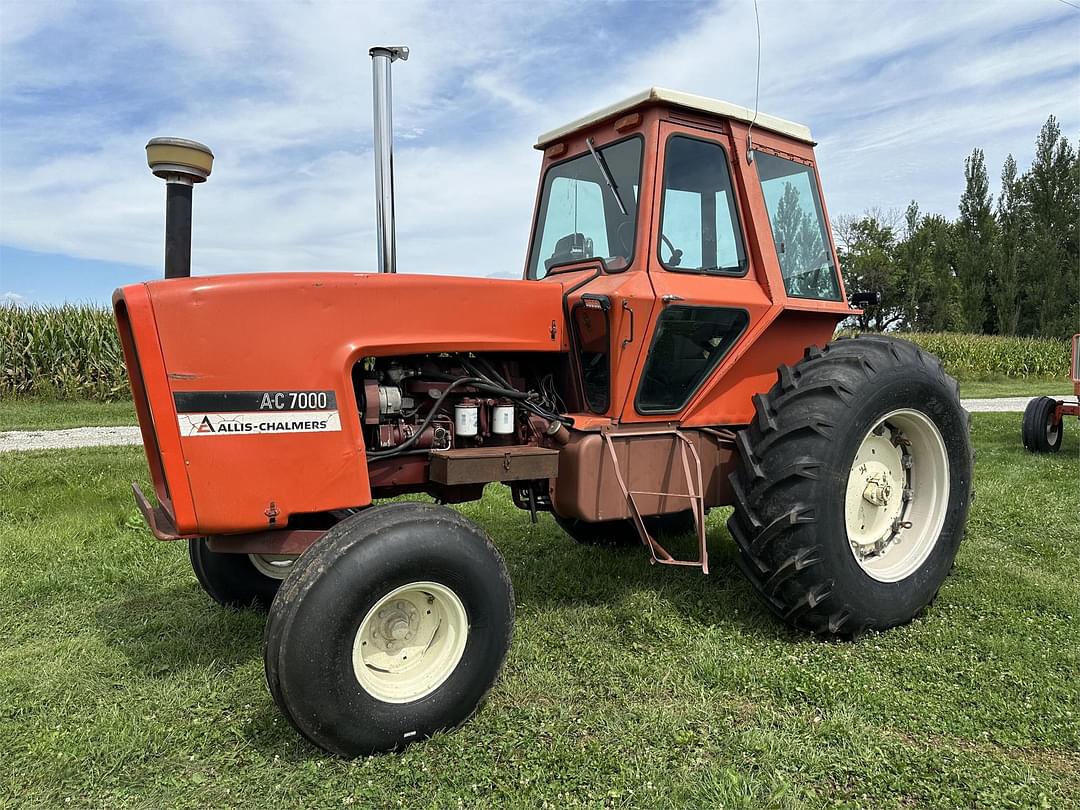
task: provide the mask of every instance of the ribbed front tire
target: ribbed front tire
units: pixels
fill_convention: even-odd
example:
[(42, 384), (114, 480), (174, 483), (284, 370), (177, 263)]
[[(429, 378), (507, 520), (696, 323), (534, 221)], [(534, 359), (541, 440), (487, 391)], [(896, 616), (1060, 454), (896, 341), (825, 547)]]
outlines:
[[(811, 347), (797, 365), (780, 367), (777, 382), (766, 394), (755, 396), (755, 421), (737, 435), (739, 462), (731, 476), (736, 508), (727, 525), (739, 549), (738, 563), (758, 595), (773, 612), (791, 625), (822, 635), (854, 637), (869, 629), (881, 630), (909, 622), (930, 604), (950, 570), (964, 532), (971, 496), (973, 456), (967, 414), (960, 405), (958, 386), (935, 358), (909, 342), (876, 336), (833, 341), (823, 349)], [(881, 536), (875, 545), (875, 519)]]
[(1024, 447), (1029, 451), (1035, 453), (1051, 453), (1060, 451), (1064, 432), (1061, 418), (1055, 419), (1055, 413), (1059, 402), (1051, 397), (1042, 396), (1031, 400), (1026, 407), (1022, 421), (1022, 439)]
[(208, 595), (221, 605), (238, 609), (251, 608), (260, 611), (267, 611), (290, 568), (293, 558), (280, 555), (264, 555), (216, 552), (210, 550), (204, 537), (188, 540), (190, 562), (199, 584)]
[(514, 592), (503, 559), (481, 528), (446, 506), (395, 501), (358, 512), (335, 525), (300, 558), (272, 604), (265, 632), (264, 662), (269, 689), (281, 711), (303, 737), (329, 753), (352, 757), (396, 750), (462, 723), (474, 713), (497, 679), (510, 645), (514, 620)]

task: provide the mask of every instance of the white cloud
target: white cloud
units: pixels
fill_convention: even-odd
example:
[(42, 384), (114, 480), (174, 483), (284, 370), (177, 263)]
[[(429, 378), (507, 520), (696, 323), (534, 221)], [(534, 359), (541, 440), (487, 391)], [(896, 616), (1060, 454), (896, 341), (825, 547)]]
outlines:
[(16, 292), (10, 291), (0, 294), (0, 300), (4, 305), (19, 306), (26, 304), (28, 301), (27, 297)]
[[(256, 14), (248, 4), (158, 4), (37, 11), (41, 4), (3, 4), (0, 88), (4, 114), (0, 155), (0, 243), (37, 251), (149, 266), (161, 264), (164, 189), (147, 171), (141, 147), (153, 135), (172, 134), (204, 140), (218, 156), (211, 181), (195, 190), (194, 264), (197, 273), (306, 269), (363, 270), (375, 268), (369, 44), (410, 44), (411, 59), (394, 65), (399, 266), (405, 271), (517, 276), (524, 261), (540, 156), (530, 147), (536, 134), (654, 83), (753, 104), (755, 46), (752, 4), (721, 2), (713, 8), (651, 4), (587, 6), (503, 3), (469, 7), (435, 2), (387, 5), (271, 4)], [(992, 174), (1010, 150), (1024, 166), (1041, 123), (1053, 112), (1073, 137), (1080, 127), (1080, 14), (1049, 0), (1020, 3), (762, 2), (762, 110), (809, 123), (818, 138), (824, 184), (833, 214), (921, 201), (924, 209), (952, 214), (961, 189), (963, 157), (973, 146), (984, 146)], [(62, 58), (46, 49), (76, 43)]]

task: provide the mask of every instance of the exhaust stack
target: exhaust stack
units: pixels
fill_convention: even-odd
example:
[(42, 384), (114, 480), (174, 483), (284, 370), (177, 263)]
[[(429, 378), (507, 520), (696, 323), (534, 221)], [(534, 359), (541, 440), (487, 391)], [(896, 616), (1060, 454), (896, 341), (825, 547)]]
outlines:
[(213, 154), (207, 146), (191, 140), (168, 137), (152, 138), (146, 146), (148, 164), (154, 175), (166, 181), (166, 215), (164, 275), (165, 279), (187, 277), (191, 274), (192, 189), (195, 183), (205, 182), (212, 170)]
[(376, 46), (369, 50), (373, 66), (373, 103), (378, 262), (380, 273), (396, 273), (396, 243), (394, 207), (391, 84), (391, 64), (398, 59), (408, 60), (409, 50), (407, 46)]

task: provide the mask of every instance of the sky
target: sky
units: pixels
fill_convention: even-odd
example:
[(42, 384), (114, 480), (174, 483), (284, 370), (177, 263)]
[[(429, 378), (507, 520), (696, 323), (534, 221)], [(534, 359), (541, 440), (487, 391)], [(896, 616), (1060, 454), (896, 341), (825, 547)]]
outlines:
[[(406, 44), (411, 58), (393, 68), (399, 272), (520, 277), (524, 265), (540, 164), (536, 135), (654, 84), (754, 106), (757, 47), (753, 0), (673, 2), (222, 2), (67, 3), (60, 0), (0, 0), (0, 300), (19, 303), (106, 302), (118, 285), (161, 277), (165, 186), (146, 169), (144, 145), (154, 135), (188, 137), (210, 145), (216, 156), (212, 177), (194, 191), (193, 274), (310, 270), (373, 271), (376, 265), (369, 45)], [(1080, 0), (843, 0), (759, 0), (761, 32), (760, 110), (811, 126), (830, 215), (903, 208), (914, 198), (924, 211), (954, 217), (963, 184), (963, 159), (975, 146), (985, 150), (993, 190), (1006, 153), (1026, 169), (1041, 125), (1053, 113), (1074, 142), (1080, 132)]]

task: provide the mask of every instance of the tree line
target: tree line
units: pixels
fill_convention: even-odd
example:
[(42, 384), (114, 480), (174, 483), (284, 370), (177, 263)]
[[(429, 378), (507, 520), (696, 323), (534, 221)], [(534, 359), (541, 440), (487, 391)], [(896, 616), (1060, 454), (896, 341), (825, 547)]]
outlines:
[(975, 148), (965, 160), (965, 186), (956, 220), (922, 212), (913, 200), (904, 213), (870, 210), (859, 216), (840, 216), (833, 224), (843, 276), (848, 292), (880, 291), (882, 304), (867, 309), (852, 325), (868, 330), (959, 331), (981, 334), (1066, 337), (1080, 330), (1080, 153), (1063, 134), (1053, 115), (1040, 130), (1031, 167), (1021, 175), (1011, 153), (1003, 164), (997, 196), (992, 193), (983, 150)]

